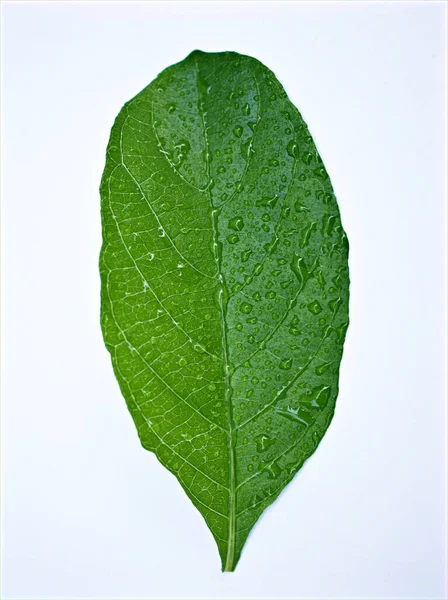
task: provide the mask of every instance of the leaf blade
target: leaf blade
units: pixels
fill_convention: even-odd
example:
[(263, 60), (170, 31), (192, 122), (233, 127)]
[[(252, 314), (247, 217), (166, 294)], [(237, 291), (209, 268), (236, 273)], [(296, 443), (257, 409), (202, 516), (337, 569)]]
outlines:
[(142, 441), (177, 478), (205, 519), (217, 542), (224, 570), (234, 570), (248, 534), (263, 510), (273, 501), (319, 443), (333, 415), (342, 348), (348, 321), (348, 247), (330, 182), (303, 120), (272, 73), (256, 60), (233, 53), (204, 54), (196, 51), (176, 66), (170, 67), (122, 109), (112, 131), (101, 189), (104, 243), (100, 259), (102, 283), (102, 328), (117, 377)]

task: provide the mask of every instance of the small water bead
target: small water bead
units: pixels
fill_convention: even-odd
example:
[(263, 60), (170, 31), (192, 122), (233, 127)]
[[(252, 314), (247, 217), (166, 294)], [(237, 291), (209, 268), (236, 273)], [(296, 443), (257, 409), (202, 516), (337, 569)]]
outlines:
[(295, 140), (291, 140), (287, 145), (286, 149), (288, 154), (293, 158), (298, 158), (299, 154), (299, 148)]
[(248, 471), (252, 472), (254, 468), (253, 464), (248, 464), (247, 468), (248, 470)]
[(322, 306), (320, 304), (317, 300), (315, 300), (308, 304), (308, 309), (311, 313), (315, 315), (319, 314), (322, 310)]
[(291, 263), (291, 269), (297, 278), (301, 286), (306, 281), (309, 275), (308, 269), (306, 267), (304, 258), (299, 256), (295, 253), (293, 256)]
[(229, 228), (234, 230), (237, 231), (241, 231), (244, 227), (244, 222), (242, 218), (243, 217), (238, 216), (229, 220), (228, 225)]
[(332, 364), (332, 362), (324, 362), (324, 363), (317, 367), (316, 366), (315, 372), (316, 374), (321, 375), (329, 369), (329, 368)]
[(276, 479), (281, 475), (282, 471), (280, 467), (277, 463), (274, 463), (267, 467), (265, 471), (267, 472), (269, 478), (272, 479)]
[(250, 105), (247, 103), (245, 103), (242, 108), (242, 111), (244, 115), (249, 116), (251, 111), (250, 110)]
[(247, 262), (249, 259), (252, 253), (252, 250), (248, 249), (250, 250), (246, 250), (241, 253), (241, 261), (243, 262)]
[(257, 446), (257, 451), (260, 453), (265, 451), (269, 449), (274, 444), (276, 440), (271, 438), (266, 434), (261, 434), (255, 437), (255, 441)]
[(244, 302), (240, 305), (240, 311), (244, 313), (244, 314), (248, 314), (252, 311), (253, 307), (250, 303)]
[(239, 236), (236, 234), (232, 234), (228, 236), (227, 239), (228, 240), (230, 244), (236, 244), (239, 240)]
[(309, 152), (302, 155), (302, 160), (306, 165), (310, 165), (313, 159), (313, 155)]
[(300, 247), (302, 248), (306, 247), (309, 243), (310, 237), (311, 237), (311, 233), (316, 229), (316, 222), (311, 222), (307, 227), (302, 230), (300, 238)]
[(348, 326), (348, 323), (345, 323), (340, 326), (335, 329), (337, 330), (335, 330), (338, 337), (338, 341), (341, 342), (345, 337)]
[(324, 180), (328, 179), (328, 175), (324, 167), (319, 167), (321, 168), (314, 169), (313, 172), (315, 176), (319, 178)]
[(295, 210), (298, 212), (309, 212), (310, 209), (299, 201), (296, 201), (294, 205)]
[(281, 360), (278, 366), (279, 366), (279, 368), (283, 370), (287, 370), (291, 369), (292, 365), (292, 359), (290, 358), (285, 358)]
[(234, 135), (238, 138), (240, 138), (242, 135), (243, 131), (243, 127), (239, 125), (233, 129), (233, 131)]
[(339, 297), (329, 302), (329, 306), (332, 311), (332, 312), (336, 313), (338, 309), (342, 302), (341, 297)]

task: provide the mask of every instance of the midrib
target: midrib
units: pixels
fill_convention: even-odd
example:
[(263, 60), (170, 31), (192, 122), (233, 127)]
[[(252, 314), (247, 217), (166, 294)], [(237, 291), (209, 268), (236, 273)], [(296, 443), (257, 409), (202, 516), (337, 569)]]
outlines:
[(236, 468), (235, 445), (235, 431), (231, 398), (229, 352), (228, 348), (227, 331), (225, 316), (225, 299), (229, 296), (221, 267), (221, 259), (218, 247), (218, 241), (217, 218), (220, 211), (214, 207), (210, 186), (211, 180), (209, 158), (209, 146), (206, 122), (206, 113), (199, 80), (199, 68), (197, 57), (195, 57), (199, 111), (203, 127), (206, 150), (205, 159), (208, 183), (206, 191), (208, 195), (211, 211), (211, 215), (213, 239), (213, 253), (217, 269), (218, 287), (218, 300), (220, 313), (222, 337), (222, 347), (225, 375), (225, 400), (227, 408), (229, 425), (228, 436), (229, 460), (229, 504), (227, 550), (223, 571), (233, 571), (234, 567), (235, 551), (236, 518)]

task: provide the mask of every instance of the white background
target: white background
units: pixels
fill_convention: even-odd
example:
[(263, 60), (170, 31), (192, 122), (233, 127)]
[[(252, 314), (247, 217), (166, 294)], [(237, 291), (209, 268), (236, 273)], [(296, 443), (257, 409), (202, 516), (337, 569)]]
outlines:
[[(442, 3), (206, 3), (18, 3), (3, 5), (3, 546), (3, 599), (92, 598), (446, 598), (446, 409), (444, 396), (445, 272), (446, 5)], [(233, 49), (257, 57), (274, 71), (307, 121), (335, 186), (351, 250), (351, 320), (341, 374), (340, 394), (335, 420), (316, 454), (254, 528), (235, 574), (221, 574), (216, 547), (203, 521), (171, 474), (141, 448), (112, 371), (99, 329), (99, 281), (97, 261), (101, 241), (98, 189), (110, 127), (122, 104), (148, 84), (167, 65), (179, 61), (195, 48), (212, 51)]]

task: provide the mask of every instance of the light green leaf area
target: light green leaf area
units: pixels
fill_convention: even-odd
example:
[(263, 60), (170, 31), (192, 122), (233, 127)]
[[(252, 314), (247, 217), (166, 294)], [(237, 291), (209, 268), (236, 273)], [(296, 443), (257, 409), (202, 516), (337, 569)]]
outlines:
[(265, 508), (271, 504), (318, 446), (333, 416), (338, 389), (338, 376), (348, 318), (348, 245), (330, 180), (306, 125), (273, 73), (256, 59), (230, 52), (208, 54), (196, 50), (181, 62), (166, 69), (152, 83), (123, 107), (112, 129), (101, 187), (103, 240), (100, 262), (102, 285), (101, 321), (104, 339), (112, 358), (115, 373), (144, 448), (155, 453), (161, 463), (175, 475), (190, 499), (203, 516), (216, 541), (225, 572), (235, 568), (248, 535)]

